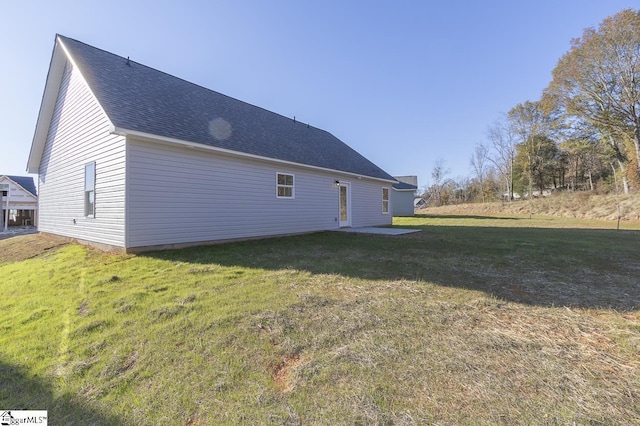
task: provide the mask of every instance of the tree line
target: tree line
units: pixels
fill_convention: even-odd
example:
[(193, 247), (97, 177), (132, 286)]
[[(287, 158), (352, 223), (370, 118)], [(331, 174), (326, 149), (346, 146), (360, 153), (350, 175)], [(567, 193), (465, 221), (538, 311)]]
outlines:
[(432, 182), (425, 190), (423, 197), (432, 205), (536, 197), (558, 190), (571, 191), (628, 192), (640, 190), (640, 11), (626, 9), (613, 16), (606, 18), (598, 27), (585, 29), (581, 37), (572, 40), (570, 50), (561, 57), (553, 71), (551, 81), (538, 100), (521, 102), (488, 127), (485, 141), (476, 146), (470, 160), (472, 176), (455, 179), (448, 178), (449, 171), (442, 160), (437, 162), (432, 172)]

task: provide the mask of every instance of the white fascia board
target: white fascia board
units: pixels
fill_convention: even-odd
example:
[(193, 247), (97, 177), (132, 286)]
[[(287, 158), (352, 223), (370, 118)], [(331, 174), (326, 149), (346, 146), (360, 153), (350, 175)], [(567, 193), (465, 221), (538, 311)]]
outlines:
[(417, 191), (417, 187), (416, 189), (397, 189), (392, 187), (392, 188), (394, 191), (403, 192), (415, 192)]
[(388, 180), (339, 170), (331, 169), (283, 160), (266, 157), (207, 145), (200, 143), (185, 141), (180, 139), (156, 135), (149, 133), (133, 130), (126, 129), (114, 126), (111, 133), (121, 136), (129, 136), (148, 141), (168, 143), (174, 145), (179, 145), (194, 149), (223, 153), (228, 155), (270, 162), (280, 164), (284, 164), (306, 168), (327, 172), (338, 173), (355, 177), (359, 179), (368, 179), (385, 182), (395, 183), (395, 180)]
[[(27, 165), (27, 173), (38, 173), (39, 168), (51, 121), (55, 108), (67, 60), (72, 65), (73, 69), (79, 73), (83, 82), (91, 94), (104, 115), (110, 123), (112, 122), (97, 99), (92, 89), (89, 85), (66, 47), (60, 38), (56, 35), (56, 39), (45, 86), (40, 110), (37, 121), (36, 128)], [(113, 128), (112, 123), (109, 127)]]
[(55, 107), (62, 77), (66, 62), (65, 55), (60, 50), (57, 36), (53, 49), (43, 94), (30, 152), (28, 159), (26, 171), (29, 173), (38, 173), (39, 167), (51, 121)]
[(11, 199), (9, 203), (11, 211), (12, 210), (37, 210), (37, 203), (26, 203), (22, 201), (17, 201), (13, 199)]

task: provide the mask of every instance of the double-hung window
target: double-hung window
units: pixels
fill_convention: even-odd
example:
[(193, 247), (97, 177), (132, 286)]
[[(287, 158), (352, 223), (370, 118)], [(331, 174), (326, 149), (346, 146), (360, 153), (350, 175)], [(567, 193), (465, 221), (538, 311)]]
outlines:
[(294, 198), (295, 193), (294, 190), (294, 174), (277, 173), (276, 180), (276, 194), (277, 198)]
[(382, 213), (389, 213), (389, 188), (382, 188)]
[(84, 215), (87, 216), (95, 217), (95, 162), (85, 164), (84, 194)]

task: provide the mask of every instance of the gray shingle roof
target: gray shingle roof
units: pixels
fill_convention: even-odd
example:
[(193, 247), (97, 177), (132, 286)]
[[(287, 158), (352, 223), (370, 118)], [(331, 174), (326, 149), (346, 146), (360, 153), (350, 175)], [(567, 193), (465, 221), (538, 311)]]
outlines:
[(36, 189), (33, 178), (31, 177), (4, 175), (35, 196), (37, 196)]
[(63, 36), (59, 36), (114, 126), (123, 129), (130, 130), (207, 145), (253, 155), (389, 180), (394, 180), (391, 176), (330, 133), (194, 84), (138, 63)]
[(403, 182), (397, 182), (393, 184), (392, 187), (398, 190), (417, 190), (417, 186), (413, 185)]

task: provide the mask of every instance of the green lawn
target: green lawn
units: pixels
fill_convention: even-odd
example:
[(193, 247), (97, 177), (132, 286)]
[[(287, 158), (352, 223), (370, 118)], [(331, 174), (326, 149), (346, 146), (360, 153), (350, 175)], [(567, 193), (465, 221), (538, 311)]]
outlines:
[[(639, 424), (640, 416), (640, 223), (625, 223), (630, 230), (614, 231), (616, 223), (544, 218), (451, 215), (397, 219), (393, 225), (420, 228), (423, 232), (396, 237), (331, 232), (138, 255), (111, 255), (76, 245), (60, 245), (24, 261), (0, 261), (0, 409), (47, 409), (54, 424), (379, 424)], [(36, 243), (39, 235), (0, 241), (0, 254), (11, 240), (13, 251)]]

